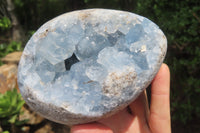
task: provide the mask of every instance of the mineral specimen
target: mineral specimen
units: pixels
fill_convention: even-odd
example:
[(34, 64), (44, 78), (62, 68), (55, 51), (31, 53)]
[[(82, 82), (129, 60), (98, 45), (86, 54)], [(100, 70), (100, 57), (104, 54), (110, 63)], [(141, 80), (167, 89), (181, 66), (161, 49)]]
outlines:
[(158, 26), (146, 18), (129, 12), (103, 9), (89, 9), (87, 10), (75, 11), (61, 15), (43, 25), (31, 38), (28, 42), (25, 48), (19, 65), (18, 78), (19, 87), (22, 95), (29, 106), (43, 116), (53, 121), (69, 125), (84, 123), (97, 120), (111, 115), (124, 108), (138, 96), (149, 84), (159, 69), (161, 65), (165, 55), (167, 47), (167, 42), (165, 36)]

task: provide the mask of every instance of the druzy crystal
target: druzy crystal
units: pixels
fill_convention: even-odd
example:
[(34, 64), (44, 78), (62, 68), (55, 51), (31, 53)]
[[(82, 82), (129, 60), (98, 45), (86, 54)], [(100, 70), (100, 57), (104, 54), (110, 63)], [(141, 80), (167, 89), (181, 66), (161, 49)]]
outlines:
[(97, 120), (113, 114), (127, 106), (131, 102), (148, 86), (159, 69), (165, 56), (167, 45), (166, 38), (158, 26), (146, 18), (129, 12), (103, 9), (90, 9), (67, 13), (57, 17), (44, 24), (31, 38), (28, 42), (25, 48), (19, 65), (18, 78), (19, 87), (22, 95), (29, 106), (38, 113), (51, 120), (68, 125), (83, 123)]

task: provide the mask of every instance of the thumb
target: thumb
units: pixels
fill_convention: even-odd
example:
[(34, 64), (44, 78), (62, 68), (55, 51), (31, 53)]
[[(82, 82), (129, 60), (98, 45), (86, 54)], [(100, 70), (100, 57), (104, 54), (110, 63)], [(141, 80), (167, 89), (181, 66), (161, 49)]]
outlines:
[(150, 127), (152, 132), (155, 133), (171, 133), (170, 107), (170, 74), (168, 66), (165, 64), (163, 64), (160, 69), (158, 73), (154, 79), (152, 83), (151, 92), (151, 103), (150, 108), (149, 125)]

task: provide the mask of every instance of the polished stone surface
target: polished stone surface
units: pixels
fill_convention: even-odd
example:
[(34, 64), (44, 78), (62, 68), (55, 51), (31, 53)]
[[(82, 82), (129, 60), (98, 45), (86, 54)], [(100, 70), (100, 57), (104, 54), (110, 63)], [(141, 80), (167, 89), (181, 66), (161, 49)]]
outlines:
[(163, 61), (167, 47), (167, 41), (165, 36), (158, 26), (146, 18), (132, 13), (121, 11), (101, 9), (91, 9), (67, 13), (57, 17), (44, 24), (31, 38), (28, 42), (24, 50), (19, 66), (18, 77), (18, 81), (21, 93), (28, 105), (40, 114), (49, 119), (64, 124), (71, 125), (93, 121), (113, 114), (127, 106), (132, 101), (148, 86), (159, 69)]

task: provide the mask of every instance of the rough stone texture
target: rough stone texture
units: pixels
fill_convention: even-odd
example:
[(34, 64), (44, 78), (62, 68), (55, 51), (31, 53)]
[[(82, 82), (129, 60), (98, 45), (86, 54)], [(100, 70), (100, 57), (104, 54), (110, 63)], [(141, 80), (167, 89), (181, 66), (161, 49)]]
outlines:
[(25, 107), (22, 107), (22, 111), (23, 113), (19, 115), (19, 120), (27, 120), (28, 119), (27, 125), (28, 124), (32, 125), (41, 123), (44, 119), (44, 118), (37, 114), (27, 107), (26, 108), (26, 104)]
[(1, 60), (3, 63), (8, 64), (18, 64), (22, 54), (22, 52), (15, 52), (11, 53), (7, 55), (3, 58)]
[(50, 120), (60, 123), (70, 125), (84, 123), (97, 120), (111, 115), (122, 109), (132, 102), (150, 83), (162, 64), (167, 48), (167, 41), (163, 33), (158, 26), (146, 18), (132, 13), (114, 10), (96, 9), (77, 11), (61, 15), (54, 19), (46, 23), (34, 34), (25, 47), (19, 66), (18, 77), (19, 88), (27, 104), (37, 112)]
[(34, 132), (37, 133), (56, 133), (52, 131), (52, 128), (50, 124), (46, 124), (45, 126), (41, 128)]
[(0, 66), (0, 93), (4, 93), (8, 90), (12, 90), (12, 89), (16, 88), (17, 84), (17, 66), (13, 64), (11, 65), (6, 65), (8, 64)]
[(22, 52), (15, 52), (11, 53), (7, 55), (0, 60), (4, 63), (5, 63), (4, 65), (0, 66), (0, 93), (3, 93), (7, 91), (7, 90), (11, 90), (15, 88), (19, 89), (18, 88), (17, 81), (17, 66), (19, 62), (20, 58), (22, 54)]
[(19, 115), (19, 120), (27, 120), (29, 121), (25, 123), (27, 124), (21, 128), (23, 132), (24, 133), (33, 133), (31, 132), (38, 133), (69, 133), (69, 127), (68, 127), (65, 125), (60, 124), (52, 122), (53, 121), (49, 121), (45, 119), (36, 113), (37, 112), (32, 111), (26, 104), (22, 107), (22, 111), (23, 113)]

